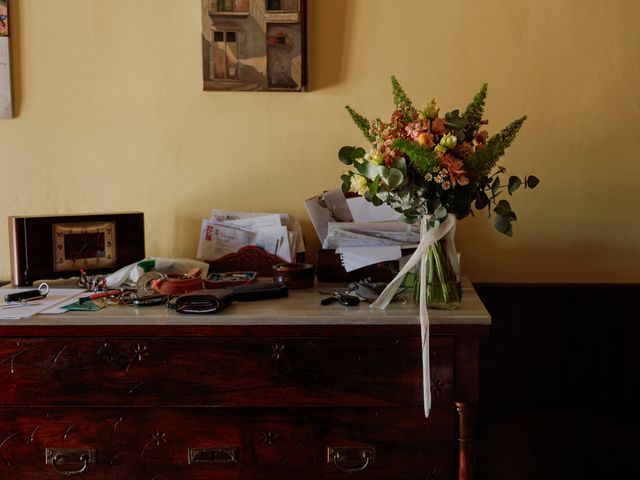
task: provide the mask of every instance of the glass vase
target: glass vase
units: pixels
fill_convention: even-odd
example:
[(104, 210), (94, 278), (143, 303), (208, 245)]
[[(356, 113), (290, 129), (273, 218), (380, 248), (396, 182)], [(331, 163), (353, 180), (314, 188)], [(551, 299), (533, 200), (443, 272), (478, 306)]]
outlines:
[[(455, 309), (460, 306), (462, 298), (462, 291), (459, 272), (459, 262), (456, 254), (450, 253), (455, 251), (452, 236), (443, 238), (430, 246), (427, 251), (426, 274), (426, 285), (421, 285), (419, 270), (413, 276), (413, 294), (415, 303), (419, 304), (420, 288), (426, 288), (426, 302), (428, 308), (443, 309)], [(447, 242), (451, 242), (451, 246), (447, 247)]]

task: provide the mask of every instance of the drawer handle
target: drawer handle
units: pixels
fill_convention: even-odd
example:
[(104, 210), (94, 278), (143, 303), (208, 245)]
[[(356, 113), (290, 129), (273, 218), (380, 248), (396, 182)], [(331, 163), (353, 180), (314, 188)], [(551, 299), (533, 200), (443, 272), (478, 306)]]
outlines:
[(340, 471), (344, 473), (355, 473), (365, 470), (375, 459), (375, 448), (363, 447), (327, 447), (327, 462), (332, 464)]
[(218, 464), (222, 463), (226, 464), (231, 463), (239, 463), (239, 448), (235, 447), (227, 447), (223, 448), (188, 448), (188, 464)]
[[(82, 474), (87, 470), (88, 466), (96, 464), (96, 451), (93, 449), (56, 449), (48, 448), (45, 450), (46, 458), (46, 464), (51, 464), (54, 470), (59, 474), (63, 476), (74, 476)], [(61, 468), (64, 464), (79, 465), (79, 469), (69, 470)]]

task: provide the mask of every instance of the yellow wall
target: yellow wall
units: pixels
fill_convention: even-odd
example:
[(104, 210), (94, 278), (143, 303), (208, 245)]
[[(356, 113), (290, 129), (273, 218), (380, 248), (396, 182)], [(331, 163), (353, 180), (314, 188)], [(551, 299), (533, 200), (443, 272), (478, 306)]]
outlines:
[[(498, 234), (482, 214), (459, 224), (457, 240), (465, 271), (473, 281), (640, 281), (640, 229), (638, 209), (640, 86), (640, 2), (629, 0), (446, 0), (309, 0), (309, 91), (305, 93), (238, 93), (202, 92), (200, 0), (12, 0), (12, 33), (17, 119), (0, 121), (0, 218), (11, 215), (142, 210), (145, 214), (148, 255), (195, 256), (200, 221), (213, 208), (290, 212), (301, 219), (312, 250), (318, 245), (302, 201), (324, 189), (337, 188), (343, 168), (335, 156), (340, 145), (364, 143), (342, 107), (348, 103), (366, 116), (388, 118), (392, 108), (388, 77), (395, 74), (418, 105), (436, 97), (443, 109), (463, 108), (485, 80), (490, 84), (487, 113), (491, 133), (523, 113), (530, 118), (503, 162), (511, 174), (537, 174), (543, 181), (536, 191), (518, 191), (511, 203), (519, 215), (513, 239)], [(8, 235), (5, 220), (0, 225), (0, 279), (9, 277)]]

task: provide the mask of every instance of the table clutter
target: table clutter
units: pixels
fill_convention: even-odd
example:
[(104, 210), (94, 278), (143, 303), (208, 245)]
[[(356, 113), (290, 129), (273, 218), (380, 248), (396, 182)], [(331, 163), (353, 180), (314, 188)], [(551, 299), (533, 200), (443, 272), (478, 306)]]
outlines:
[(333, 250), (340, 255), (341, 264), (346, 272), (351, 272), (367, 266), (389, 261), (400, 260), (403, 256), (402, 248), (414, 248), (420, 241), (419, 230), (399, 220), (400, 215), (387, 205), (376, 206), (359, 196), (347, 197), (341, 190), (336, 189), (311, 197), (304, 203), (323, 248)]

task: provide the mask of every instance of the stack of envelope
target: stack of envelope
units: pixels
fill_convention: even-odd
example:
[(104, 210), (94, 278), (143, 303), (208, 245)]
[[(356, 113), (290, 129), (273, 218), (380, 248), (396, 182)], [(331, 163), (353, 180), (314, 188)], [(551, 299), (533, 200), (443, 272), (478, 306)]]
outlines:
[(215, 260), (227, 254), (235, 252), (245, 246), (257, 246), (287, 262), (294, 262), (297, 254), (305, 251), (303, 236), (299, 221), (289, 214), (279, 213), (267, 213), (241, 212), (213, 209), (211, 217), (202, 221), (197, 258), (203, 260)]
[(399, 220), (400, 214), (386, 205), (375, 206), (361, 197), (346, 198), (341, 190), (332, 190), (305, 200), (305, 206), (324, 249), (334, 249), (341, 257), (342, 264), (347, 272), (381, 262), (402, 259), (402, 248), (414, 248), (420, 241), (419, 228), (408, 224)]

